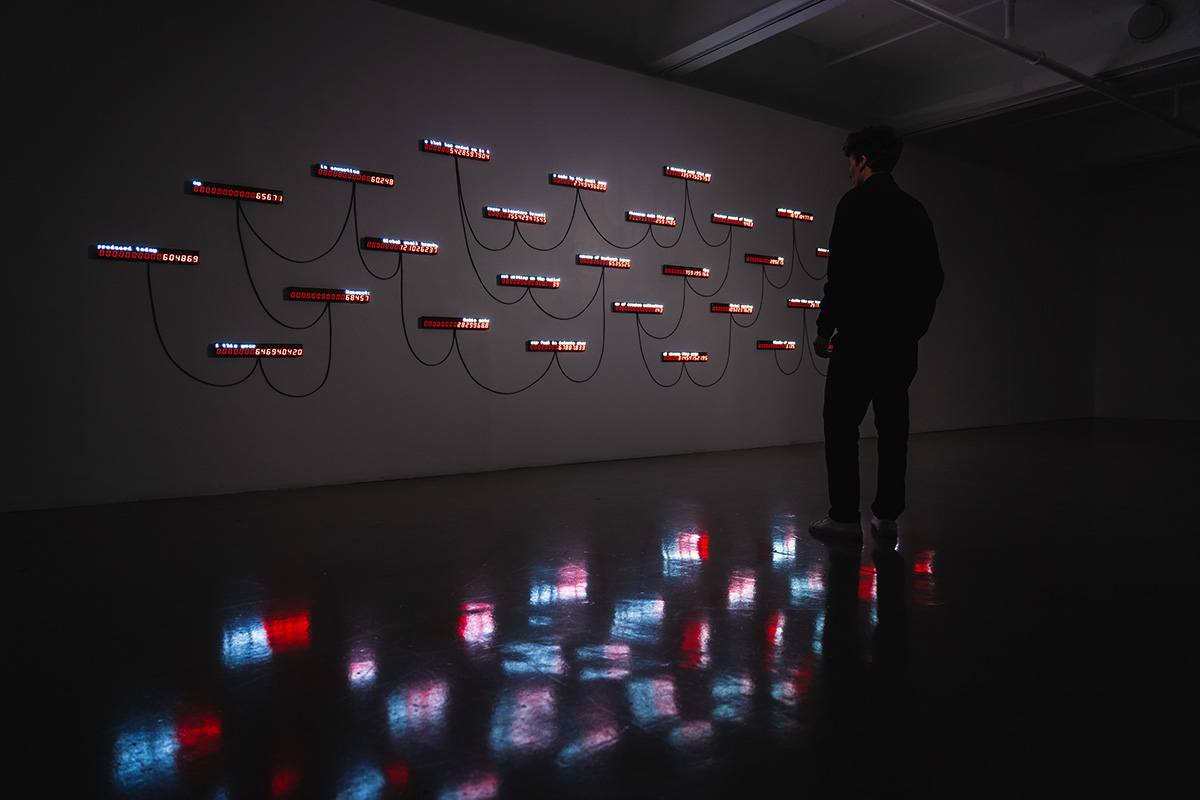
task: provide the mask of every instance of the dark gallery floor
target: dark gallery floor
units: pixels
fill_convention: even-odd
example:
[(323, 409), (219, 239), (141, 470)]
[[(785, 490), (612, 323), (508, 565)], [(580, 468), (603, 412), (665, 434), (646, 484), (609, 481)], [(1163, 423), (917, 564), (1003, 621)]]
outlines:
[[(6, 515), (10, 570), (15, 576), (13, 697), (18, 710), (9, 768), (39, 787), (30, 796), (452, 798), (869, 796), (905, 789), (965, 796), (1019, 796), (1127, 785), (1142, 793), (1172, 784), (1192, 761), (1192, 687), (1199, 424), (1100, 420), (916, 435), (911, 443), (909, 502), (898, 543), (826, 544), (809, 537), (806, 523), (825, 512), (822, 448), (814, 445), (513, 471), (499, 473)], [(873, 488), (874, 442), (863, 445), (865, 490)]]

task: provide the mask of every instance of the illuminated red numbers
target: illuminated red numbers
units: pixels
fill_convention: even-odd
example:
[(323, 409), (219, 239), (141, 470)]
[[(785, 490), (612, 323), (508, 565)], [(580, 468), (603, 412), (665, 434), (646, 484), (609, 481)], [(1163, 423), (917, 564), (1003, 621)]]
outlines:
[(395, 177), (391, 174), (375, 172), (347, 166), (322, 163), (312, 164), (313, 176), (389, 187), (395, 186)]
[(673, 227), (677, 226), (677, 221), (675, 217), (658, 213), (633, 210), (627, 210), (626, 215), (627, 221), (664, 226)]
[(483, 210), (484, 218), (495, 219), (526, 223), (541, 224), (547, 224), (547, 216), (545, 212), (531, 211), (520, 209), (501, 207), (485, 206)]
[(361, 244), (361, 249), (370, 250), (381, 250), (395, 252), (419, 254), (436, 255), (440, 249), (438, 243), (412, 240), (407, 240), (385, 237), (362, 237)]
[(549, 180), (551, 184), (595, 191), (599, 192), (603, 192), (607, 190), (607, 182), (598, 178), (582, 177), (560, 173), (550, 173)]
[(663, 172), (665, 176), (679, 178), (699, 182), (709, 183), (712, 179), (712, 174), (698, 170), (676, 166), (663, 166)]
[(303, 345), (292, 343), (263, 343), (241, 342), (217, 342), (210, 345), (210, 356), (218, 357), (296, 358), (304, 355)]
[(745, 263), (768, 265), (769, 266), (783, 266), (785, 263), (785, 257), (781, 256), (774, 256), (751, 253), (745, 253)]
[(754, 308), (753, 304), (729, 303), (710, 303), (710, 312), (715, 313), (744, 314), (749, 314), (753, 313)]
[(686, 266), (663, 264), (663, 274), (688, 277), (703, 278), (710, 278), (710, 269), (701, 267), (688, 267)]
[(531, 340), (527, 342), (527, 350), (531, 352), (543, 352), (547, 351), (556, 352), (582, 352), (586, 351), (587, 342), (581, 341), (574, 341), (566, 340), (562, 341), (554, 340)]
[(425, 316), (419, 318), (419, 324), (422, 329), (485, 330), (490, 329), (490, 320), (486, 318)]
[(627, 269), (631, 268), (631, 259), (622, 257), (598, 255), (582, 253), (577, 255), (577, 263), (581, 265), (588, 265), (614, 268)]
[(793, 298), (789, 299), (787, 304), (789, 308), (796, 308), (819, 309), (821, 306), (821, 301), (816, 299)]
[(445, 154), (457, 157), (487, 161), (491, 159), (490, 149), (460, 144), (433, 139), (424, 139), (421, 143), (422, 151)]
[(136, 245), (102, 243), (95, 245), (94, 254), (97, 258), (132, 261), (186, 264), (198, 264), (200, 260), (199, 251)]
[(713, 223), (749, 228), (754, 228), (754, 222), (752, 218), (721, 213), (714, 212), (710, 218)]
[(661, 358), (662, 362), (707, 362), (709, 357), (707, 352), (666, 351), (662, 353)]
[(370, 303), (370, 290), (341, 289), (302, 287), (288, 287), (285, 293), (286, 299), (297, 301), (332, 302), (351, 303)]
[(276, 190), (196, 180), (192, 180), (188, 187), (191, 194), (201, 196), (208, 196), (268, 203), (280, 205), (283, 201), (283, 194)]
[(628, 301), (614, 301), (612, 308), (613, 312), (636, 313), (662, 314), (664, 309), (663, 304)]
[(561, 278), (554, 276), (529, 276), (517, 274), (499, 274), (497, 278), (498, 285), (556, 289), (561, 287)]
[(758, 340), (756, 347), (760, 350), (795, 350), (797, 346), (796, 340)]
[(816, 256), (826, 258), (830, 256), (830, 249), (822, 247), (816, 247)]
[(787, 208), (778, 208), (776, 212), (777, 217), (801, 221), (814, 221), (814, 215), (808, 212)]

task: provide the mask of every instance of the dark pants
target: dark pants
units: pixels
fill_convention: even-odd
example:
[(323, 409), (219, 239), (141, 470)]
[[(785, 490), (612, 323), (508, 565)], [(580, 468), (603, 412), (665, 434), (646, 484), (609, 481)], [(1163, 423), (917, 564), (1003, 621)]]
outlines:
[(909, 425), (908, 389), (917, 371), (917, 343), (853, 344), (838, 337), (835, 341), (835, 351), (829, 363), (824, 400), (824, 432), (830, 503), (829, 516), (836, 522), (857, 522), (859, 518), (860, 481), (858, 452), (859, 428), (869, 405), (873, 404), (878, 438), (878, 476), (876, 498), (870, 509), (880, 519), (896, 519), (905, 508), (905, 479)]

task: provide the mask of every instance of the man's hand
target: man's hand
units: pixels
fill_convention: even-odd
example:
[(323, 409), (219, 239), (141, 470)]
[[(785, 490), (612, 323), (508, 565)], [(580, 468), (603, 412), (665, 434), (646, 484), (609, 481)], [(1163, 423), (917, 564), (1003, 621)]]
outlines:
[(813, 346), (816, 356), (827, 360), (832, 355), (833, 349), (829, 339), (819, 335), (817, 335), (813, 342)]

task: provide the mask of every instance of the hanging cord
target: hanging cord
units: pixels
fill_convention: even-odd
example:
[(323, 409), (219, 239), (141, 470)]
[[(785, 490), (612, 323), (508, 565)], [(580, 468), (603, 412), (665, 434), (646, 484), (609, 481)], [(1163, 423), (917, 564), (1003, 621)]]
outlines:
[(328, 319), (328, 342), (327, 363), (324, 375), (319, 384), (310, 391), (297, 394), (280, 389), (272, 382), (266, 372), (261, 359), (257, 359), (257, 366), (268, 386), (280, 395), (291, 398), (303, 398), (313, 395), (325, 385), (330, 375), (333, 349), (332, 316), (329, 312)]
[[(508, 391), (495, 389), (484, 384), (477, 379), (466, 364), (461, 349), (461, 345), (454, 348), (458, 353), (459, 358), (467, 374), (473, 382), (480, 387), (494, 394), (498, 395), (509, 396), (521, 393), (531, 388), (541, 381), (546, 375), (555, 362), (556, 353), (551, 353), (552, 357), (548, 361), (546, 367), (540, 375), (530, 383), (525, 386), (518, 389)], [(454, 334), (455, 343), (457, 343), (457, 330)]]
[(742, 328), (749, 328), (755, 325), (761, 317), (762, 309), (762, 303), (765, 297), (765, 285), (766, 281), (765, 266), (761, 266), (760, 294), (760, 298), (757, 305), (753, 321), (745, 324), (739, 322), (735, 319), (735, 315), (730, 314), (730, 321)]
[[(596, 375), (604, 358), (606, 337), (607, 302), (606, 297), (606, 287), (605, 289), (600, 309), (602, 324), (602, 335), (600, 356), (595, 367), (592, 372), (587, 378), (581, 379), (572, 378), (565, 370), (559, 357), (559, 353), (555, 352), (555, 360), (558, 365), (560, 371), (566, 379), (574, 383), (585, 383)], [(601, 284), (606, 286), (605, 272), (601, 272)]]
[(580, 311), (568, 316), (562, 316), (556, 315), (544, 308), (538, 300), (536, 295), (532, 292), (530, 287), (525, 288), (528, 293), (536, 306), (545, 314), (555, 319), (564, 321), (574, 319), (580, 316), (592, 305), (599, 293), (601, 286), (605, 279), (607, 268), (601, 267), (599, 280), (591, 298), (585, 306)]
[[(266, 305), (258, 290), (249, 267), (248, 258), (240, 223), (245, 216), (241, 206), (241, 201), (237, 200), (235, 204), (235, 224), (237, 228), (238, 240), (245, 271), (253, 292), (261, 308), (272, 320), (281, 326), (293, 330), (305, 330), (311, 328), (324, 316), (329, 312), (329, 302), (324, 307), (314, 320), (305, 325), (292, 325), (283, 321), (273, 314)], [(353, 199), (350, 206), (353, 207)]]
[(731, 258), (733, 246), (732, 231), (730, 227), (730, 235), (728, 238), (728, 250), (727, 257), (726, 272), (720, 284), (713, 292), (706, 294), (696, 289), (690, 283), (690, 277), (685, 276), (684, 280), (688, 287), (700, 297), (711, 298), (721, 291), (729, 277), (731, 266)]
[(492, 247), (484, 243), (479, 239), (472, 226), (467, 215), (466, 208), (459, 167), (459, 158), (455, 155), (454, 162), (457, 190), (460, 213), (463, 221), (465, 238), (465, 231), (469, 230), (471, 236), (480, 247), (492, 252), (497, 252), (507, 249), (514, 242), (517, 232), (517, 222), (513, 222), (509, 240), (501, 247)]
[(647, 225), (642, 237), (636, 242), (630, 245), (622, 245), (612, 241), (606, 237), (596, 224), (592, 218), (581, 195), (579, 196), (579, 202), (584, 212), (585, 216), (595, 231), (606, 243), (615, 248), (623, 250), (629, 250), (634, 248), (641, 244), (650, 234), (651, 230), (651, 226)]
[(280, 252), (267, 242), (256, 230), (242, 208), (240, 199), (236, 201), (239, 214), (253, 234), (265, 247), (278, 257), (286, 261), (297, 264), (304, 264), (319, 260), (330, 253), (342, 239), (355, 204), (355, 184), (351, 182), (351, 195), (345, 218), (337, 236), (331, 245), (320, 254), (311, 258), (303, 259), (292, 258)]
[(637, 325), (639, 350), (647, 372), (656, 385), (663, 388), (670, 388), (677, 384), (683, 376), (685, 365), (681, 362), (680, 366), (681, 368), (674, 381), (667, 383), (660, 382), (654, 375), (649, 366), (643, 348), (641, 338), (642, 329), (640, 324)]
[[(690, 381), (699, 388), (710, 388), (720, 382), (724, 377), (728, 368), (731, 357), (732, 323), (728, 326), (729, 333), (727, 341), (727, 355), (724, 366), (720, 374), (713, 382), (705, 384), (698, 382), (690, 375), (687, 362), (683, 362), (683, 370), (687, 375)], [(732, 315), (729, 319), (732, 321)]]
[(795, 219), (792, 222), (792, 251), (794, 260), (799, 262), (804, 273), (809, 277), (815, 280), (824, 280), (828, 274), (828, 268), (825, 274), (818, 276), (809, 273), (799, 252), (797, 244), (796, 229)]
[(636, 315), (638, 325), (646, 335), (655, 340), (664, 340), (673, 336), (680, 326), (686, 306), (686, 301), (688, 293), (686, 287), (684, 287), (683, 295), (683, 299), (681, 303), (681, 310), (677, 321), (671, 331), (663, 335), (655, 335), (644, 328), (640, 314)]
[(692, 210), (691, 216), (696, 232), (704, 243), (711, 248), (719, 247), (732, 237), (732, 226), (728, 226), (726, 234), (726, 238), (716, 242), (709, 242), (705, 237), (698, 224), (698, 218), (692, 205), (690, 198), (690, 191), (685, 180), (685, 205)]
[(418, 355), (413, 347), (407, 328), (404, 306), (404, 293), (403, 258), (401, 253), (397, 270), (400, 272), (399, 286), (401, 321), (402, 329), (407, 346), (414, 358), (427, 367), (437, 367), (446, 361), (455, 347), (457, 341), (456, 337), (452, 337), (450, 348), (442, 358), (432, 362), (424, 360)]
[[(352, 199), (355, 246), (355, 250), (362, 266), (371, 276), (379, 280), (385, 281), (390, 280), (398, 274), (401, 265), (399, 261), (395, 270), (389, 275), (381, 275), (374, 272), (367, 263), (362, 254), (361, 242), (358, 219), (356, 193)], [(397, 254), (402, 260), (403, 253), (398, 251)], [(356, 185), (352, 184), (352, 190)]]
[[(810, 342), (808, 336), (808, 328), (807, 323), (808, 313), (808, 309), (804, 309), (804, 324), (803, 328), (804, 344), (805, 350), (809, 349)], [(820, 368), (817, 364), (817, 358), (815, 352), (811, 361), (813, 367), (816, 372), (823, 377), (827, 377), (828, 371), (822, 372)]]
[(244, 377), (229, 383), (219, 383), (206, 380), (195, 375), (181, 365), (170, 352), (167, 346), (158, 321), (155, 304), (152, 283), (152, 266), (148, 261), (146, 267), (148, 295), (154, 328), (161, 347), (168, 360), (182, 373), (189, 378), (203, 385), (216, 388), (228, 388), (242, 383), (254, 374), (259, 359), (255, 358), (255, 363), (251, 365), (250, 371)]
[(562, 237), (555, 245), (548, 247), (540, 247), (529, 242), (524, 236), (522, 231), (514, 224), (517, 228), (517, 232), (523, 242), (532, 249), (542, 252), (548, 252), (556, 249), (564, 243), (572, 228), (580, 198), (579, 199), (580, 190), (576, 188), (570, 218)]

